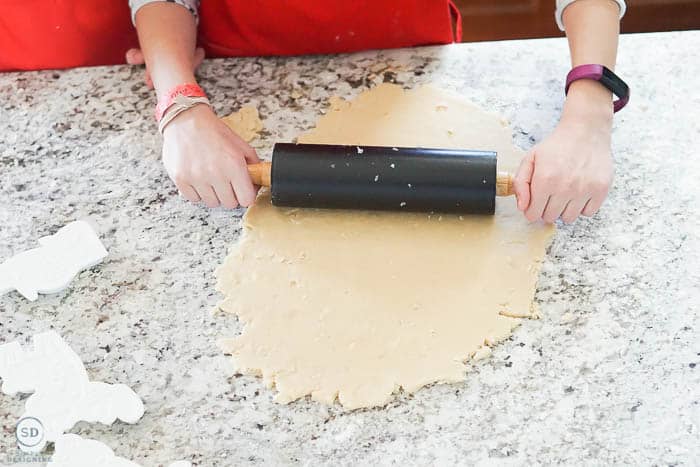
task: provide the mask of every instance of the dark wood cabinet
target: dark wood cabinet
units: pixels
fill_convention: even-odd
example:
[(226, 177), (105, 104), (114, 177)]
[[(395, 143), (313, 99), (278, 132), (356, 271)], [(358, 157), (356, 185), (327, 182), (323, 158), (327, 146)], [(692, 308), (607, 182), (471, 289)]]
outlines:
[[(474, 41), (549, 37), (562, 35), (555, 23), (554, 16), (555, 0), (456, 0), (455, 2), (462, 15), (463, 41)], [(627, 0), (627, 13), (622, 21), (622, 32), (641, 32), (700, 29), (700, 0)]]

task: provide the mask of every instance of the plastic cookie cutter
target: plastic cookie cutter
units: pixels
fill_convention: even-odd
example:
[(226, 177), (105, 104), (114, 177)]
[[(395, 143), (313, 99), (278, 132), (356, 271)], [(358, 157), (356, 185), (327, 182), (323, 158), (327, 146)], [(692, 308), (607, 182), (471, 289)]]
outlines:
[(100, 263), (108, 254), (99, 238), (87, 222), (81, 221), (74, 221), (61, 228), (53, 235), (39, 238), (40, 247), (21, 252), (0, 264), (0, 295), (14, 289), (30, 301), (36, 300), (39, 293), (44, 294), (55, 293), (65, 289), (79, 272)]
[(15, 341), (0, 345), (0, 377), (2, 381), (1, 392), (11, 396), (17, 394), (32, 394), (25, 400), (25, 411), (19, 421), (32, 419), (40, 425), (35, 427), (43, 432), (41, 438), (31, 443), (21, 443), (18, 436), (18, 445), (24, 452), (42, 452), (47, 442), (53, 442), (80, 421), (110, 425), (118, 419), (126, 423), (135, 424), (144, 414), (144, 404), (134, 390), (123, 384), (112, 384), (96, 381), (91, 381), (81, 359), (55, 331), (48, 331), (33, 336), (33, 349), (23, 349), (19, 342)]

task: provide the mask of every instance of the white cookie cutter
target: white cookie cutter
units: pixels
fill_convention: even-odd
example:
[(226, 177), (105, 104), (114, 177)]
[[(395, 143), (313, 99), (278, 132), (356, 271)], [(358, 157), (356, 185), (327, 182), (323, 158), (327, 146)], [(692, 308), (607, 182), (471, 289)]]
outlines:
[[(141, 467), (140, 465), (126, 459), (116, 456), (111, 448), (99, 441), (83, 438), (75, 434), (64, 434), (56, 440), (55, 447), (55, 453), (50, 462), (47, 463), (47, 467), (92, 467), (96, 466), (105, 467)], [(187, 461), (177, 461), (170, 464), (168, 467), (191, 467), (191, 463)]]
[(109, 384), (101, 382), (91, 382), (80, 358), (56, 332), (50, 331), (33, 336), (33, 350), (24, 350), (17, 341), (0, 345), (0, 377), (3, 383), (0, 389), (9, 396), (18, 393), (32, 393), (25, 401), (25, 411), (20, 420), (32, 417), (40, 422), (43, 430), (43, 436), (36, 444), (19, 446), (24, 452), (41, 452), (47, 443), (55, 441), (79, 421), (98, 422), (108, 425), (119, 419), (130, 424), (136, 423), (144, 413), (143, 403), (133, 390), (123, 384)]
[(67, 287), (75, 276), (82, 270), (93, 266), (101, 262), (107, 255), (107, 251), (89, 224), (83, 221), (74, 221), (61, 228), (53, 235), (39, 238), (40, 247), (28, 250), (9, 258), (0, 265), (0, 295), (15, 289), (26, 298), (31, 301), (37, 300), (39, 294), (57, 293)]

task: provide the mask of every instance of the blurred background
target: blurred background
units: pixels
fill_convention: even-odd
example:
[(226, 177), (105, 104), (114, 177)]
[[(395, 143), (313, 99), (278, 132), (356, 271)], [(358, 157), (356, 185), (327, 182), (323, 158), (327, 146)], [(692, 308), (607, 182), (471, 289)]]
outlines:
[[(554, 0), (454, 0), (462, 15), (463, 37), (464, 42), (491, 40), (516, 39), (561, 36), (554, 19)], [(627, 12), (622, 21), (622, 33), (700, 29), (700, 0), (627, 0)]]

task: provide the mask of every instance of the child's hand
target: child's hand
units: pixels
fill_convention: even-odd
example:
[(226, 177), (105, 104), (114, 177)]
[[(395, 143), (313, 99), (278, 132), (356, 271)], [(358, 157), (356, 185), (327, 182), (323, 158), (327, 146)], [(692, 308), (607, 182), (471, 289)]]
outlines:
[[(135, 48), (127, 50), (125, 57), (127, 64), (132, 65), (145, 65), (145, 59), (141, 49)], [(205, 53), (204, 49), (200, 47), (201, 48), (196, 48), (192, 62), (193, 66), (193, 72), (195, 71), (205, 58)], [(153, 89), (154, 87), (148, 68), (146, 68), (144, 78), (146, 84), (149, 89)]]
[(531, 223), (540, 219), (550, 224), (560, 217), (566, 223), (572, 223), (579, 215), (590, 216), (594, 215), (605, 200), (613, 178), (613, 166), (611, 152), (611, 132), (612, 106), (609, 99), (603, 112), (578, 111), (583, 108), (575, 105), (566, 106), (561, 120), (553, 132), (527, 154), (521, 163), (514, 180), (514, 188), (517, 198), (517, 205)]
[(250, 179), (246, 164), (260, 162), (255, 150), (225, 125), (214, 113), (208, 105), (198, 105), (178, 115), (164, 130), (163, 161), (167, 172), (185, 198), (194, 202), (202, 201), (209, 207), (223, 206), (227, 208), (250, 205), (254, 202), (257, 191)]

